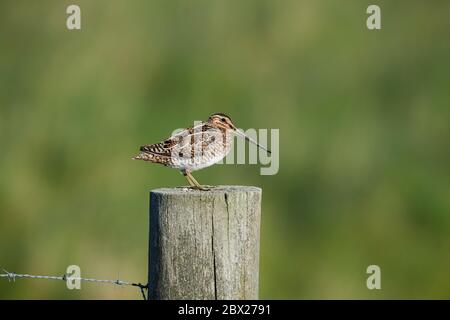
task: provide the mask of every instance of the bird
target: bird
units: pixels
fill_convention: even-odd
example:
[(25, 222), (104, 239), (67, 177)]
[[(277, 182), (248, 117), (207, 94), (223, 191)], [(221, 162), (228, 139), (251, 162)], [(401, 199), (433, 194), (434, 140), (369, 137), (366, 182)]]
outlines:
[(241, 131), (237, 129), (230, 117), (223, 113), (214, 113), (207, 120), (185, 129), (158, 143), (141, 146), (139, 154), (131, 159), (136, 160), (141, 160), (153, 163), (158, 163), (162, 165), (180, 170), (187, 180), (191, 188), (206, 191), (212, 189), (202, 185), (193, 177), (192, 172), (208, 167), (218, 162), (228, 155), (232, 147), (233, 135), (239, 136), (256, 145), (271, 154), (271, 151), (265, 147), (260, 145)]

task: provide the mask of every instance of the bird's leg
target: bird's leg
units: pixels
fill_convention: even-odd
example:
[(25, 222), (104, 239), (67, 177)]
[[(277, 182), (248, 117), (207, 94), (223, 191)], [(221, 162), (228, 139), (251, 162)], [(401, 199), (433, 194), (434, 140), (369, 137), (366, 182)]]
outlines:
[(195, 188), (193, 189), (197, 188), (195, 184), (193, 183), (191, 179), (187, 174), (188, 173), (183, 172), (183, 174), (186, 178), (186, 179), (191, 187), (191, 188)]
[(192, 175), (189, 171), (185, 171), (186, 175), (186, 177), (193, 188), (205, 191), (210, 190), (209, 188), (206, 188), (200, 185), (198, 182)]
[(183, 175), (187, 178), (186, 179), (191, 187), (195, 188), (196, 187), (195, 185), (190, 178), (190, 177), (187, 173), (186, 171), (182, 171)]

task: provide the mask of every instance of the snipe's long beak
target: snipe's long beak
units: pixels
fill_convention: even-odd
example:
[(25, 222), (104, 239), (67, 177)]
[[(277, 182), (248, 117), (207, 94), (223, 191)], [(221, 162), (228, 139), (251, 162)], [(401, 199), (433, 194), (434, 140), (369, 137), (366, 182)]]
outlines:
[(242, 132), (237, 129), (235, 129), (234, 132), (238, 135), (244, 138), (248, 141), (254, 144), (260, 148), (266, 151), (270, 154), (271, 154), (271, 151), (267, 148), (266, 147), (259, 144), (254, 140), (246, 135)]

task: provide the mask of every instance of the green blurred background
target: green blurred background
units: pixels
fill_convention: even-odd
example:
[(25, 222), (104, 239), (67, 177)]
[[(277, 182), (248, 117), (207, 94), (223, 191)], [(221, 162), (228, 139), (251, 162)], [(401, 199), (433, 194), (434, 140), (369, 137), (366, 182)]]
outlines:
[[(330, 0), (162, 1), (61, 1), (1, 0), (0, 13), (0, 267), (17, 273), (62, 274), (71, 263), (81, 266), (83, 276), (145, 282), (147, 277), (148, 191), (153, 188), (185, 184), (184, 178), (172, 169), (130, 160), (141, 144), (157, 142), (179, 128), (207, 118), (212, 112), (227, 112), (240, 128), (280, 128), (280, 172), (273, 176), (261, 176), (257, 165), (218, 165), (199, 172), (195, 176), (204, 184), (236, 184), (260, 186), (264, 189), (261, 238), (260, 297), (266, 299), (450, 298), (450, 75), (450, 1), (334, 1)], [(67, 290), (62, 282), (18, 279), (15, 284), (0, 278), (0, 298), (89, 299), (140, 299), (139, 289), (82, 283), (82, 290)], [(81, 5), (82, 31), (68, 31), (65, 26), (66, 7), (71, 4)], [(382, 31), (369, 31), (366, 27), (367, 5), (379, 4), (382, 11)], [(382, 290), (366, 289), (366, 268), (373, 263), (382, 267)]]

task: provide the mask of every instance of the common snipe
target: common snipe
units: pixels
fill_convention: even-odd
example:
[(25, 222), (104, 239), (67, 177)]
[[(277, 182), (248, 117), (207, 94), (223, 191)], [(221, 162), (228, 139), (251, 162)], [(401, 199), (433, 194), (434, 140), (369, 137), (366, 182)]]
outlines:
[(193, 171), (199, 170), (212, 165), (223, 159), (231, 150), (233, 134), (239, 135), (270, 153), (270, 150), (260, 145), (255, 141), (247, 136), (236, 128), (230, 117), (222, 113), (215, 113), (209, 117), (207, 121), (185, 129), (165, 140), (155, 144), (140, 146), (140, 154), (133, 158), (135, 160), (142, 160), (160, 164), (180, 170), (187, 180), (191, 187), (202, 190), (209, 190), (200, 185), (192, 175)]

